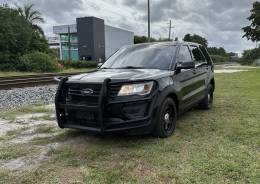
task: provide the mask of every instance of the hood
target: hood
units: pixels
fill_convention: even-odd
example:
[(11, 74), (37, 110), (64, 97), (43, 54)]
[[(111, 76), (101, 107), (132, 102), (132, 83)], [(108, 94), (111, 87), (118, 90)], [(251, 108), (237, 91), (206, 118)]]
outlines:
[(102, 83), (104, 80), (109, 78), (113, 81), (125, 81), (146, 80), (156, 80), (156, 79), (165, 77), (170, 75), (173, 74), (173, 71), (154, 69), (103, 69), (84, 74), (76, 75), (69, 78), (69, 81), (75, 81), (99, 83)]

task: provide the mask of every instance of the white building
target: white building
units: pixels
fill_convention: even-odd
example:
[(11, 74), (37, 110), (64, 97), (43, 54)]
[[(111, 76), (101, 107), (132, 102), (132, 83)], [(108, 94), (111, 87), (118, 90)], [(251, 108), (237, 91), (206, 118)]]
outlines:
[(66, 60), (67, 59), (77, 60), (84, 60), (103, 61), (109, 57), (114, 53), (120, 48), (126, 45), (134, 44), (134, 33), (130, 31), (110, 26), (104, 24), (104, 20), (93, 17), (84, 17), (82, 18), (77, 18), (76, 24), (69, 25), (55, 26), (53, 28), (53, 33), (56, 34), (59, 39), (60, 55), (60, 59)]

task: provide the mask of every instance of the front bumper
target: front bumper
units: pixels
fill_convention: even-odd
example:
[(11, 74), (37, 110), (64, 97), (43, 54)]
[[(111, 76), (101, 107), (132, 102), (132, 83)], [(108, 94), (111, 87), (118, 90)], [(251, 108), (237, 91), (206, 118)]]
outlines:
[[(68, 89), (70, 85), (77, 86), (84, 85), (84, 83), (80, 84), (73, 83), (71, 84), (66, 78), (61, 80), (57, 91), (55, 100), (56, 112), (57, 119), (59, 127), (64, 128), (72, 128), (86, 130), (94, 132), (99, 132), (101, 133), (106, 132), (123, 131), (144, 128), (152, 127), (152, 121), (155, 115), (155, 105), (158, 94), (158, 89), (157, 91), (156, 84), (153, 92), (149, 96), (143, 97), (128, 97), (118, 98), (114, 96), (111, 97), (111, 91), (115, 91), (110, 86), (120, 86), (123, 82), (112, 83), (108, 78), (101, 84), (99, 89), (97, 93), (92, 96), (82, 96), (81, 94), (77, 94), (81, 99), (76, 102), (72, 100), (67, 100), (69, 94)], [(96, 98), (96, 101), (92, 101)]]

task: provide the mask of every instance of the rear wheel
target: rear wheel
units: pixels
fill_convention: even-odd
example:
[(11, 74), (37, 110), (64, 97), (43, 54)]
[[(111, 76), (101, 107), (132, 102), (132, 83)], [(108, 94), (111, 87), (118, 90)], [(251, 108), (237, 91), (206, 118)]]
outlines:
[(170, 98), (167, 98), (163, 103), (160, 109), (158, 120), (158, 122), (157, 122), (154, 130), (153, 135), (157, 137), (164, 138), (168, 137), (172, 135), (174, 131), (176, 126), (177, 114), (175, 102)]
[(201, 109), (208, 110), (212, 108), (214, 96), (213, 98), (213, 88), (211, 84), (209, 84), (207, 91), (207, 95), (205, 97), (199, 104), (199, 108)]

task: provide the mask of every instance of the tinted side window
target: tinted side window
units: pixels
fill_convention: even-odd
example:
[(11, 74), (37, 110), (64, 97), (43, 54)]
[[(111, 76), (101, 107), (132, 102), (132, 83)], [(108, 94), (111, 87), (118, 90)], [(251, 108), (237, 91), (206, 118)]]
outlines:
[(196, 62), (205, 62), (206, 60), (204, 56), (200, 50), (197, 46), (190, 46), (192, 54), (193, 54), (193, 57)]
[(188, 46), (181, 46), (179, 51), (178, 60), (180, 62), (188, 62), (192, 61), (191, 55), (189, 50)]
[(205, 47), (201, 46), (200, 47), (200, 48), (208, 63), (208, 64), (212, 64), (211, 58), (210, 57)]

